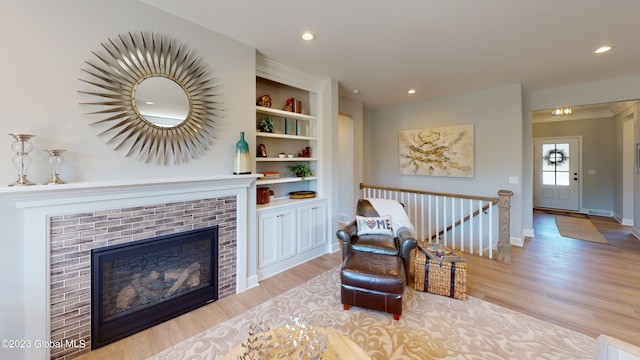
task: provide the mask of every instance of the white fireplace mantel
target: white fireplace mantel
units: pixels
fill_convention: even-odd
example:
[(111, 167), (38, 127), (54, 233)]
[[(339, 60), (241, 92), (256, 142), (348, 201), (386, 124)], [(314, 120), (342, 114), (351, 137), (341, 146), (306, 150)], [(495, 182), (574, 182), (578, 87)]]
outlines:
[(136, 193), (141, 191), (153, 197), (153, 193), (171, 191), (188, 192), (213, 186), (218, 189), (248, 188), (253, 181), (262, 175), (248, 174), (250, 175), (241, 175), (170, 179), (142, 180), (127, 180), (97, 183), (78, 183), (55, 185), (41, 185), (17, 187), (8, 187), (0, 188), (0, 199), (12, 200), (22, 208), (71, 203), (79, 201), (81, 196), (88, 200), (92, 197), (97, 199), (120, 198), (127, 193)]
[(1, 348), (2, 358), (16, 358), (37, 359), (48, 358), (49, 348), (35, 345), (49, 342), (50, 326), (50, 273), (50, 252), (48, 219), (52, 216), (174, 202), (195, 200), (223, 196), (237, 196), (237, 266), (236, 291), (241, 292), (254, 285), (247, 272), (250, 231), (254, 226), (249, 213), (255, 210), (255, 199), (249, 191), (258, 175), (234, 175), (200, 178), (67, 184), (0, 188), (0, 271), (3, 275), (2, 290), (11, 292), (0, 296), (0, 339), (26, 340), (32, 346), (19, 348)]

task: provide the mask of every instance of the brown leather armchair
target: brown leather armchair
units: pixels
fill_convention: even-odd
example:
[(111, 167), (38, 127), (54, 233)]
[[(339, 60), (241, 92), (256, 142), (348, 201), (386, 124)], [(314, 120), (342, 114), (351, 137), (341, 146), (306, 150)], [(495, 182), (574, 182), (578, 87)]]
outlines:
[[(342, 251), (342, 259), (345, 260), (349, 252), (354, 252), (371, 253), (394, 256), (399, 256), (402, 258), (407, 284), (409, 284), (410, 277), (411, 251), (417, 247), (417, 242), (412, 231), (404, 226), (397, 230), (397, 236), (381, 235), (366, 235), (358, 236), (356, 223), (353, 221), (338, 231), (336, 235), (341, 243)], [(380, 216), (368, 200), (364, 199), (359, 199), (357, 204), (356, 215), (370, 217), (375, 217)]]

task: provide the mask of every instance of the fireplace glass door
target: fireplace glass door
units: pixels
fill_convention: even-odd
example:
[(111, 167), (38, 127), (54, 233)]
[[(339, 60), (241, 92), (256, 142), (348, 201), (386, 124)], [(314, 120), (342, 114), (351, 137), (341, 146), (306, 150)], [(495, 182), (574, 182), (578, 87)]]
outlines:
[(92, 250), (92, 348), (97, 348), (194, 309), (217, 299), (217, 226), (97, 249)]

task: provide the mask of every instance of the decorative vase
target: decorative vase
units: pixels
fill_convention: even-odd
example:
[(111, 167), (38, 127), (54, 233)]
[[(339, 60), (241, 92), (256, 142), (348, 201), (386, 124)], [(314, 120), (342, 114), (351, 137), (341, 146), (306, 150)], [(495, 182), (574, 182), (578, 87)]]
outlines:
[(33, 147), (29, 140), (36, 135), (20, 134), (8, 134), (13, 137), (15, 141), (12, 145), (12, 148), (15, 154), (12, 160), (18, 172), (18, 180), (14, 183), (8, 186), (25, 186), (36, 185), (27, 179), (27, 170), (31, 162), (29, 154), (32, 151)]
[(66, 181), (62, 180), (59, 175), (59, 171), (64, 161), (62, 154), (65, 150), (59, 149), (51, 149), (47, 150), (43, 150), (49, 154), (49, 165), (51, 172), (51, 177), (48, 183), (49, 185), (54, 184), (66, 184)]
[(234, 163), (233, 174), (251, 174), (251, 167), (249, 149), (248, 143), (245, 140), (244, 136), (244, 132), (240, 132), (240, 140), (236, 143), (236, 147)]

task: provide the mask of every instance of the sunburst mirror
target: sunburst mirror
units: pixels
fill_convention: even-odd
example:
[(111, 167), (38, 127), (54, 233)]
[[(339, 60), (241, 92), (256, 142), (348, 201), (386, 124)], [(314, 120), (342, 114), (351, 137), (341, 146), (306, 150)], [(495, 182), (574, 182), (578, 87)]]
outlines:
[(97, 106), (101, 109), (85, 114), (103, 117), (91, 124), (101, 124), (108, 127), (98, 135), (110, 134), (109, 143), (116, 143), (115, 150), (128, 147), (127, 157), (135, 154), (138, 158), (147, 162), (155, 161), (164, 164), (185, 162), (200, 156), (213, 144), (218, 126), (220, 103), (214, 100), (215, 94), (211, 79), (206, 78), (207, 70), (191, 52), (160, 35), (140, 33), (135, 35), (130, 33), (101, 44), (103, 52), (92, 52), (98, 60), (84, 62), (90, 67), (82, 70), (89, 75), (89, 79), (79, 79), (93, 87), (93, 91), (79, 91), (101, 99), (97, 101), (81, 103), (85, 105)]

